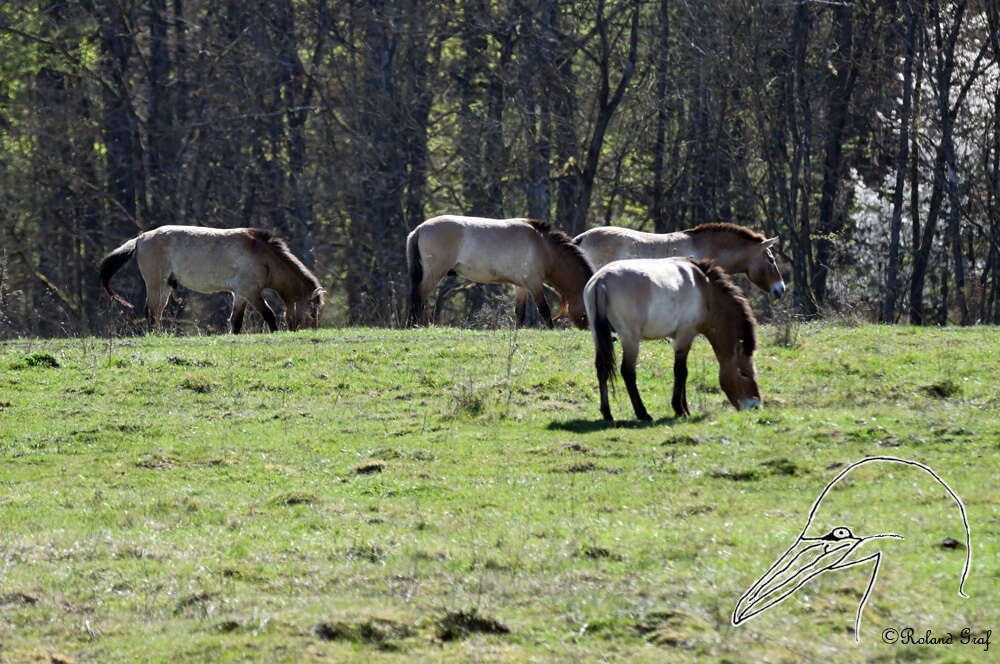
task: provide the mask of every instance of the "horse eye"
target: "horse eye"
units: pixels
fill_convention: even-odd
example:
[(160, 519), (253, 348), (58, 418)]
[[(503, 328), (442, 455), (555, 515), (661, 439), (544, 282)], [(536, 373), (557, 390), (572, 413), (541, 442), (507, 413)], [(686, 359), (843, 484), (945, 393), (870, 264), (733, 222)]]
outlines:
[(739, 372), (740, 377), (744, 379), (749, 379), (749, 374), (745, 371), (741, 369)]
[(843, 539), (852, 537), (852, 533), (848, 528), (844, 527), (839, 527), (834, 529), (831, 533), (832, 536), (837, 539)]

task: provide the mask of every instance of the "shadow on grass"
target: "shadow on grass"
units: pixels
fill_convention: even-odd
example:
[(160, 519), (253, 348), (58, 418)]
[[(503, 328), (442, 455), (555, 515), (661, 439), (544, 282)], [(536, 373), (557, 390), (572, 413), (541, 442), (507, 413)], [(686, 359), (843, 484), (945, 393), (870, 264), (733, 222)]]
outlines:
[(576, 433), (590, 433), (612, 429), (637, 429), (686, 422), (695, 423), (705, 420), (707, 415), (699, 414), (688, 418), (670, 417), (663, 417), (649, 422), (645, 421), (631, 420), (609, 422), (602, 419), (593, 420), (585, 419), (576, 419), (551, 422), (545, 427), (549, 430), (566, 431)]

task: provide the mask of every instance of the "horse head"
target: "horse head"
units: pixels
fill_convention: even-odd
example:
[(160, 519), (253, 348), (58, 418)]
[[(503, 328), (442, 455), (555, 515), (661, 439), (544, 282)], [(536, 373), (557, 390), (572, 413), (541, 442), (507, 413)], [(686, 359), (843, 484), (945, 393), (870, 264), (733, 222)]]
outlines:
[(290, 331), (295, 331), (302, 328), (318, 328), (320, 313), (324, 304), (324, 296), (327, 291), (318, 287), (300, 297), (291, 299), (286, 305), (286, 322)]
[(749, 251), (746, 273), (750, 281), (773, 297), (781, 297), (785, 290), (785, 285), (780, 272), (776, 264), (771, 248), (776, 242), (778, 238), (774, 237), (752, 247)]
[(579, 329), (588, 329), (588, 320), (582, 296), (574, 299), (573, 305), (569, 299), (564, 297), (560, 308), (558, 312), (552, 316), (553, 322), (563, 316), (568, 316), (571, 322)]
[(759, 407), (761, 403), (761, 398), (756, 379), (756, 371), (753, 359), (753, 351), (749, 351), (742, 339), (736, 342), (731, 354), (728, 358), (719, 354), (719, 379), (720, 385), (732, 404), (739, 410)]

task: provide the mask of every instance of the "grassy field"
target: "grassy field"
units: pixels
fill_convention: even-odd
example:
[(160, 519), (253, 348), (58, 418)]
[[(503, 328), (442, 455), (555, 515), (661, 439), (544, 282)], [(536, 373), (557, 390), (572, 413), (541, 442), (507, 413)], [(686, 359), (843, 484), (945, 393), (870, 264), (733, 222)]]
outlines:
[[(639, 662), (984, 661), (1000, 650), (1000, 416), (1000, 331), (987, 326), (973, 329), (803, 325), (786, 329), (762, 328), (757, 365), (765, 409), (738, 414), (717, 387), (717, 365), (704, 338), (696, 342), (690, 361), (690, 421), (674, 421), (670, 408), (671, 350), (663, 341), (642, 345), (637, 380), (655, 424), (638, 427), (621, 384), (611, 403), (620, 425), (607, 428), (599, 419), (591, 340), (585, 332), (348, 329), (273, 335), (15, 341), (0, 345), (0, 662), (271, 661)], [(965, 555), (963, 527), (945, 493), (901, 471), (863, 473), (845, 486), (861, 521), (840, 524), (861, 531), (904, 533), (906, 540), (877, 540), (883, 559), (856, 645), (853, 620), (872, 569), (866, 565), (824, 574), (771, 610), (735, 628), (728, 621), (739, 597), (799, 535), (812, 502), (839, 469), (868, 455), (893, 455), (929, 464), (963, 497), (972, 531), (972, 566), (963, 600), (956, 591)], [(883, 629), (908, 627), (939, 639), (952, 632), (953, 644), (884, 644)], [(961, 643), (964, 627), (972, 638), (991, 643)]]

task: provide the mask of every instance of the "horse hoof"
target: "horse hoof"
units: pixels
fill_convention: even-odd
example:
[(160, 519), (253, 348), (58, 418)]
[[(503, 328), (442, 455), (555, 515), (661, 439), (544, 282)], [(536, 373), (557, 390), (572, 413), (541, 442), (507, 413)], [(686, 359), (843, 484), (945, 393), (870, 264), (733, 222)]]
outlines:
[(638, 414), (637, 416), (640, 421), (648, 422), (652, 422), (653, 419), (648, 413)]

